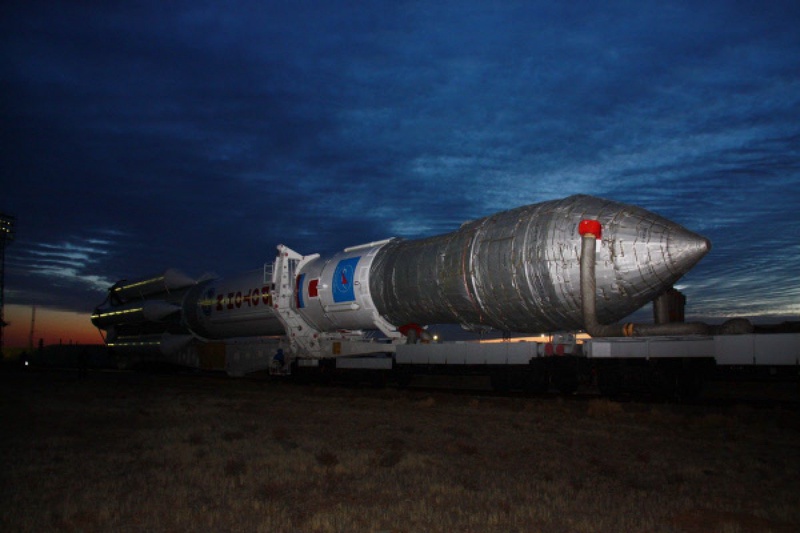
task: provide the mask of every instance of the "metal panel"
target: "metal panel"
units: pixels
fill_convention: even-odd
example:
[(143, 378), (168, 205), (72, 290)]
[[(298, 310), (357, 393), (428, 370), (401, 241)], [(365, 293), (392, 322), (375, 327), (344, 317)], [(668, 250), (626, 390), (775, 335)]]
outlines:
[(723, 365), (800, 365), (800, 334), (747, 334), (742, 335), (717, 336), (715, 340), (717, 353), (717, 363)]
[(664, 338), (658, 337), (648, 339), (648, 347), (649, 357), (654, 358), (682, 358), (713, 357), (715, 353), (715, 349), (712, 337), (698, 337), (684, 338), (668, 337)]
[(495, 343), (453, 342), (452, 343), (397, 345), (396, 362), (403, 364), (483, 365), (499, 365), (510, 364), (521, 365), (528, 364), (532, 357), (536, 357), (536, 343)]
[(650, 337), (646, 338), (595, 338), (584, 342), (584, 353), (591, 358), (638, 358), (642, 359), (655, 358), (674, 358), (713, 357), (715, 353), (715, 346), (713, 337), (682, 338), (676, 337)]
[(236, 376), (241, 376), (248, 373), (268, 369), (282, 344), (279, 339), (249, 339), (245, 340), (229, 342), (227, 345), (227, 353), (226, 370), (229, 375)]
[(532, 358), (537, 356), (537, 343), (529, 342), (516, 342), (507, 344), (507, 364), (528, 364)]
[(466, 346), (470, 343), (454, 342), (453, 343), (433, 344), (403, 344), (397, 345), (395, 360), (400, 364), (448, 364), (448, 360), (453, 365), (454, 357), (448, 358), (448, 354), (460, 352)]
[(754, 348), (755, 350), (756, 364), (761, 365), (800, 365), (800, 334), (775, 334), (771, 335), (756, 335)]
[(336, 369), (358, 369), (381, 370), (391, 370), (393, 366), (393, 362), (391, 357), (357, 357), (353, 358), (344, 357), (336, 359)]
[(505, 360), (505, 349), (496, 345), (491, 346), (474, 343), (472, 344), (464, 344), (460, 346), (458, 350), (453, 351), (449, 360), (453, 364), (483, 365), (487, 364), (491, 364), (490, 361), (501, 359)]
[(754, 335), (725, 335), (725, 336), (715, 336), (716, 363), (723, 365), (752, 365), (755, 363), (754, 354)]

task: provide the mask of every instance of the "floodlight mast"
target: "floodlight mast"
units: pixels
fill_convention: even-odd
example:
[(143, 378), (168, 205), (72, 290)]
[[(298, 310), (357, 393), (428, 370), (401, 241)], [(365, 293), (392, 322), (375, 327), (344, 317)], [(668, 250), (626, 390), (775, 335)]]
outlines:
[(5, 251), (6, 245), (11, 243), (14, 239), (14, 232), (15, 216), (0, 213), (0, 358), (4, 353), (4, 329), (6, 325), (4, 318), (4, 307), (5, 303), (4, 292), (5, 264)]

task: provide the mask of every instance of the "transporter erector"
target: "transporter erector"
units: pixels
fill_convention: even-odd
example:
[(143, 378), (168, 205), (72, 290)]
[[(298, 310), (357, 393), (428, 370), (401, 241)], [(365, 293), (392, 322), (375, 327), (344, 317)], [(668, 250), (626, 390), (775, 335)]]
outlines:
[[(397, 354), (397, 347), (426, 340), (426, 332), (420, 325), (453, 323), (471, 329), (531, 333), (587, 330), (594, 336), (708, 334), (704, 325), (663, 324), (664, 331), (615, 323), (663, 295), (710, 250), (710, 241), (678, 224), (645, 209), (591, 196), (579, 195), (516, 208), (463, 224), (451, 233), (418, 240), (389, 239), (353, 246), (330, 256), (302, 255), (281, 244), (276, 259), (259, 270), (226, 279), (194, 280), (175, 270), (137, 281), (120, 281), (109, 289), (107, 300), (93, 312), (92, 322), (106, 333), (107, 345), (121, 352), (151, 353), (166, 360), (202, 367), (216, 358), (233, 374), (266, 367), (277, 373), (290, 372), (293, 363), (316, 366), (320, 360), (375, 354)], [(493, 365), (489, 349), (477, 359)], [(531, 347), (536, 353), (554, 348)], [(568, 342), (567, 353), (576, 348)]]

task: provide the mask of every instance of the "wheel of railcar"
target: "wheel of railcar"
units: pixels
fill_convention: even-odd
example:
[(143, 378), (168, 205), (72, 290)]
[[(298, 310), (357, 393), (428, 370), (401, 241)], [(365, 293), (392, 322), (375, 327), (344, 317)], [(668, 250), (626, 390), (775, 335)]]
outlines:
[(639, 394), (646, 394), (656, 401), (668, 401), (672, 400), (676, 397), (677, 385), (677, 371), (673, 361), (652, 361), (640, 371), (644, 372), (645, 385)]
[(622, 379), (620, 370), (615, 361), (607, 361), (596, 367), (597, 385), (600, 392), (603, 396), (610, 397), (617, 397), (621, 392)]
[(569, 395), (573, 394), (577, 391), (578, 385), (578, 381), (576, 376), (572, 375), (562, 375), (557, 378), (556, 386), (560, 393), (564, 395)]
[(578, 378), (575, 366), (573, 365), (571, 361), (563, 361), (559, 360), (553, 367), (551, 375), (551, 380), (560, 393), (566, 395), (570, 395), (575, 393), (578, 387)]
[(317, 368), (317, 372), (316, 376), (317, 382), (321, 385), (329, 385), (333, 380), (336, 362), (332, 359), (328, 358), (329, 359), (321, 359)]
[(535, 359), (530, 362), (529, 368), (523, 377), (522, 390), (527, 393), (534, 394), (544, 394), (549, 390), (550, 378), (548, 368), (544, 361), (540, 359)]
[(510, 384), (508, 375), (506, 369), (498, 369), (491, 372), (490, 378), (492, 389), (498, 392), (508, 392), (510, 389)]
[(374, 370), (370, 376), (369, 382), (372, 387), (378, 389), (385, 388), (387, 383), (387, 375), (385, 371), (378, 370)]
[(394, 377), (399, 388), (407, 388), (410, 386), (413, 376), (413, 371), (409, 368), (404, 367), (406, 366), (399, 366), (394, 372)]
[(290, 370), (290, 379), (294, 382), (300, 384), (306, 384), (311, 381), (307, 369), (303, 368), (299, 366), (296, 360), (291, 362)]
[(691, 401), (697, 399), (704, 390), (707, 367), (708, 362), (702, 361), (689, 361), (684, 363), (682, 368), (677, 378), (676, 396), (679, 401)]
[(549, 388), (549, 376), (545, 369), (536, 369), (538, 370), (533, 370), (528, 373), (523, 384), (523, 388), (524, 392), (532, 394), (543, 394), (547, 392)]

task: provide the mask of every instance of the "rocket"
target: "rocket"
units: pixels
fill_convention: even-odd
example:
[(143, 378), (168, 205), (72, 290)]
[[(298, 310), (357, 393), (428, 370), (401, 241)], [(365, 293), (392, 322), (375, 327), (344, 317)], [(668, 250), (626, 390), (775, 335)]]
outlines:
[(143, 342), (148, 339), (181, 338), (206, 340), (259, 336), (286, 336), (304, 341), (297, 345), (311, 349), (329, 333), (376, 330), (395, 340), (407, 324), (460, 324), (465, 327), (528, 333), (584, 330), (581, 302), (580, 261), (582, 241), (577, 227), (585, 220), (597, 221), (603, 229), (596, 242), (596, 314), (601, 323), (612, 323), (626, 317), (669, 289), (711, 249), (709, 240), (657, 214), (638, 207), (587, 195), (576, 196), (520, 207), (465, 223), (452, 233), (416, 240), (394, 238), (354, 246), (326, 257), (316, 254), (304, 256), (280, 244), (275, 262), (260, 269), (227, 279), (193, 280), (175, 271), (133, 282), (121, 281), (110, 288), (108, 298), (92, 315), (93, 324), (106, 331), (110, 343), (124, 339)]

